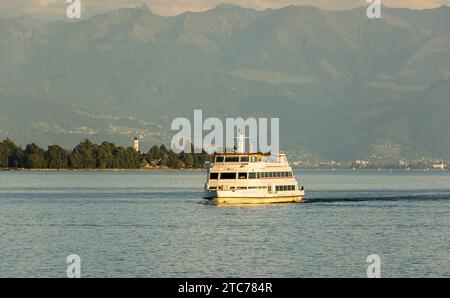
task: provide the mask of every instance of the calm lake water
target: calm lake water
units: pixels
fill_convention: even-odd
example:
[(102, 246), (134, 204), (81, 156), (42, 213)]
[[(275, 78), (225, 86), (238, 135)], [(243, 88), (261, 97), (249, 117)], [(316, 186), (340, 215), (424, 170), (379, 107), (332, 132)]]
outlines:
[(66, 277), (66, 256), (77, 253), (81, 258), (82, 277), (366, 277), (367, 255), (378, 254), (381, 258), (381, 277), (450, 277), (450, 173), (446, 171), (354, 171), (300, 171), (295, 174), (307, 192), (307, 201), (301, 204), (248, 207), (221, 207), (206, 205), (201, 198), (205, 177), (204, 173), (166, 172), (146, 172), (32, 173), (0, 172), (0, 277)]

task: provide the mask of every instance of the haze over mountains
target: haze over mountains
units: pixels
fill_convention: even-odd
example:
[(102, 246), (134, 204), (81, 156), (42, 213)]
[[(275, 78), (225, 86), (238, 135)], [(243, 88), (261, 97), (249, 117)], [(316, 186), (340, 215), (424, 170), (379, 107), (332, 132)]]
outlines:
[(35, 142), (41, 145), (60, 144), (71, 147), (86, 137), (96, 141), (109, 140), (127, 145), (138, 131), (144, 135), (144, 146), (171, 141), (170, 122), (177, 117), (192, 117), (194, 109), (204, 109), (204, 117), (280, 117), (283, 150), (312, 158), (348, 160), (377, 156), (390, 159), (426, 157), (450, 159), (450, 7), (422, 11), (383, 8), (382, 20), (368, 20), (364, 8), (343, 12), (331, 12), (309, 7), (291, 6), (283, 9), (259, 11), (228, 5), (221, 5), (205, 13), (187, 13), (173, 17), (164, 17), (153, 14), (147, 7), (116, 10), (77, 22), (43, 22), (28, 16), (0, 20), (0, 138), (9, 137), (22, 144)]

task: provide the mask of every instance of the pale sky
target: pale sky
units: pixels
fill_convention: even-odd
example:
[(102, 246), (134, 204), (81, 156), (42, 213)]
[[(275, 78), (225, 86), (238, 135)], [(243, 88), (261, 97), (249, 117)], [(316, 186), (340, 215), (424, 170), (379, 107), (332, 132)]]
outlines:
[[(154, 12), (161, 15), (176, 15), (188, 11), (204, 11), (212, 8), (221, 3), (229, 3), (261, 10), (267, 8), (278, 8), (293, 5), (313, 5), (324, 9), (339, 10), (343, 10), (368, 5), (366, 0), (106, 0), (81, 0), (83, 13), (83, 18), (98, 13), (122, 7), (134, 7), (139, 6), (144, 3)], [(68, 0), (0, 0), (0, 17), (11, 17), (25, 15), (29, 15), (37, 18), (46, 19), (53, 19), (64, 18)], [(382, 4), (391, 7), (405, 7), (415, 9), (435, 8), (443, 5), (450, 6), (450, 0), (381, 0)]]

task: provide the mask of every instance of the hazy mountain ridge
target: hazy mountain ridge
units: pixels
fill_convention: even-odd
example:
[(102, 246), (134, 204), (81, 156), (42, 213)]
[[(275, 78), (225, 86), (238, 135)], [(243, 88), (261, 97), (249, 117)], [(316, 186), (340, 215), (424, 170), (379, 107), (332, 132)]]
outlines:
[(116, 10), (79, 22), (61, 22), (47, 23), (28, 17), (0, 20), (0, 64), (3, 71), (0, 75), (0, 137), (10, 136), (21, 143), (37, 142), (44, 145), (54, 143), (72, 146), (85, 136), (99, 142), (104, 139), (125, 143), (138, 131), (146, 135), (145, 143), (169, 142), (170, 121), (179, 116), (191, 117), (194, 108), (203, 108), (205, 116), (264, 117), (276, 116), (281, 118), (283, 147), (290, 151), (332, 159), (355, 159), (374, 155), (392, 158), (427, 156), (450, 158), (450, 94), (450, 11), (447, 7), (423, 11), (384, 8), (382, 20), (368, 20), (363, 9), (340, 12), (330, 12), (310, 7), (289, 7), (277, 10), (258, 11), (230, 5), (222, 5), (203, 13), (187, 13), (173, 17), (159, 17), (146, 8)]

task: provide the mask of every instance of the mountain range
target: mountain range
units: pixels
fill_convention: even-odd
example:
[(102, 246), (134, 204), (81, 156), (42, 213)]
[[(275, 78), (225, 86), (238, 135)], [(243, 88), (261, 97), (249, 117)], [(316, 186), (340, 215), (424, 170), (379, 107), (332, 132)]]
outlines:
[(97, 15), (85, 20), (45, 22), (29, 16), (0, 19), (0, 139), (8, 137), (21, 144), (34, 142), (44, 146), (55, 144), (72, 147), (86, 137), (97, 142), (107, 140), (128, 146), (135, 134), (141, 134), (144, 147), (161, 143), (169, 144), (171, 139), (170, 122), (177, 117), (193, 117), (193, 109), (202, 109), (205, 117), (279, 117), (281, 128), (281, 149), (304, 159), (351, 160), (369, 158), (397, 159), (434, 158), (450, 158), (450, 7), (443, 7), (427, 10), (398, 9), (382, 7), (382, 19), (367, 19), (365, 8), (336, 12), (311, 7), (297, 6), (260, 11), (222, 3), (210, 11), (165, 17), (154, 14), (147, 6), (120, 9)]

